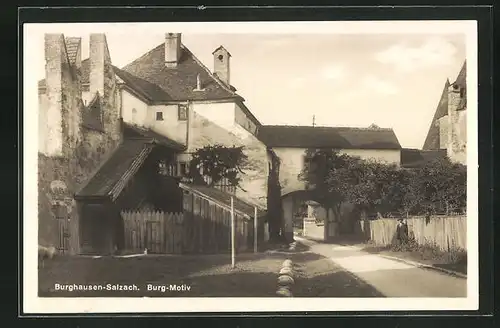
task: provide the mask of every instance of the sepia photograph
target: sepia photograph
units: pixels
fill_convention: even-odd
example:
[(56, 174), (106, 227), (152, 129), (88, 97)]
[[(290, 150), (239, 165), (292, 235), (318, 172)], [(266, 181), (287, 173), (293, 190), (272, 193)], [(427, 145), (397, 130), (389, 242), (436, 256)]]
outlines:
[(24, 311), (42, 313), (261, 311), (469, 310), (478, 309), (478, 246), (477, 169), (477, 119), (477, 34), (475, 21), (339, 21), (335, 22), (225, 23), (70, 23), (24, 24), (24, 283)]

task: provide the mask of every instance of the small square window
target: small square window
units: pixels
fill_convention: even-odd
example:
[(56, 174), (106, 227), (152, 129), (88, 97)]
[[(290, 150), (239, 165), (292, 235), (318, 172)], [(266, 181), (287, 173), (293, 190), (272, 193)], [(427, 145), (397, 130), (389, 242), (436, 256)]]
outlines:
[(178, 108), (178, 120), (181, 121), (186, 121), (187, 119), (187, 106), (185, 105), (179, 105)]
[(156, 120), (158, 121), (162, 121), (163, 119), (163, 112), (156, 112)]

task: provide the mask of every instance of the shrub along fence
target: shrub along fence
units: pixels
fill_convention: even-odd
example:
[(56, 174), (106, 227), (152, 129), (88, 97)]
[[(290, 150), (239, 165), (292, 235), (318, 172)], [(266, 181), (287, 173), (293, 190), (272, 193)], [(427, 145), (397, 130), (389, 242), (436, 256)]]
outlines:
[[(419, 216), (417, 217), (410, 217), (406, 219), (409, 236), (415, 240), (418, 244), (435, 246), (444, 251), (448, 251), (454, 248), (465, 250), (467, 249), (467, 242), (466, 238), (467, 234), (467, 223), (466, 216), (435, 216), (427, 217)], [(389, 245), (393, 243), (396, 232), (397, 222), (395, 218), (385, 218), (374, 220), (360, 220), (361, 230), (367, 239), (378, 245)]]

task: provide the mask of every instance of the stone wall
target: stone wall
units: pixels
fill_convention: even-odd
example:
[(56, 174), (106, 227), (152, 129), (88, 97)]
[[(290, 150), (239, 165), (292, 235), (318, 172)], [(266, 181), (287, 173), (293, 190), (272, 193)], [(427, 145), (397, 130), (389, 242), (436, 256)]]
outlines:
[[(58, 56), (46, 57), (49, 68), (46, 73), (46, 98), (53, 99), (61, 99), (61, 101), (41, 102), (39, 110), (44, 112), (58, 113), (60, 119), (53, 119), (52, 122), (61, 122), (61, 132), (56, 135), (52, 129), (52, 141), (57, 138), (56, 144), (61, 144), (62, 148), (59, 154), (53, 152), (47, 154), (39, 153), (38, 176), (39, 244), (58, 247), (59, 241), (59, 233), (53, 205), (56, 204), (63, 205), (69, 220), (70, 237), (69, 241), (70, 253), (79, 253), (79, 225), (77, 208), (73, 196), (95, 173), (105, 160), (110, 157), (113, 152), (121, 141), (121, 126), (119, 118), (119, 97), (105, 36), (101, 34), (93, 34), (90, 39), (91, 83), (93, 92), (99, 92), (103, 130), (84, 128), (82, 124), (83, 103), (81, 99), (81, 87), (77, 71), (73, 65), (67, 61), (68, 56), (62, 35), (46, 38), (46, 43), (50, 41), (49, 47), (61, 52)], [(54, 83), (57, 87), (52, 87), (50, 83)], [(40, 133), (49, 133), (49, 129)], [(63, 187), (54, 189), (54, 185)], [(47, 114), (40, 117), (46, 118)]]

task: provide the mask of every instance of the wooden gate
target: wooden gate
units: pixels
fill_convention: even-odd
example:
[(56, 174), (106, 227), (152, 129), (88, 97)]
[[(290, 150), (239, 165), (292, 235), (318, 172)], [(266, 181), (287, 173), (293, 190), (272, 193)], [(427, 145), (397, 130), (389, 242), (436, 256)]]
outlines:
[(146, 227), (145, 245), (149, 253), (162, 253), (162, 243), (161, 228), (162, 228), (161, 224), (162, 222), (158, 220), (152, 221), (145, 221)]
[(54, 213), (57, 224), (58, 243), (56, 246), (58, 253), (63, 254), (69, 252), (70, 248), (70, 236), (71, 238), (70, 229), (70, 219), (68, 214), (67, 207), (63, 205), (54, 205), (53, 208)]

